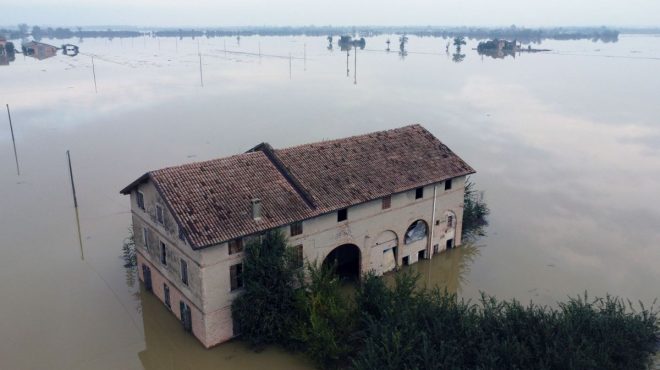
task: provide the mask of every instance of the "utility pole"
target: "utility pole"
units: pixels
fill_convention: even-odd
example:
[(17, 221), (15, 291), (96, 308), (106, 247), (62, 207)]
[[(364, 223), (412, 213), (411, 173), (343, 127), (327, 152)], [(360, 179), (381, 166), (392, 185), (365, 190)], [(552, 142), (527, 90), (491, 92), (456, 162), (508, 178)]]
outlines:
[(12, 140), (13, 147), (15, 158), (16, 165), (17, 175), (20, 176), (20, 169), (18, 160), (17, 155), (17, 151), (16, 147), (14, 134), (11, 116), (9, 106), (10, 105), (6, 104), (7, 112), (9, 121)]
[(81, 260), (84, 260), (84, 256), (80, 224), (78, 205), (75, 187), (73, 174), (72, 169), (71, 159), (69, 150), (66, 151), (67, 157), (71, 184), (73, 197), (77, 228), (79, 243), (81, 256)]

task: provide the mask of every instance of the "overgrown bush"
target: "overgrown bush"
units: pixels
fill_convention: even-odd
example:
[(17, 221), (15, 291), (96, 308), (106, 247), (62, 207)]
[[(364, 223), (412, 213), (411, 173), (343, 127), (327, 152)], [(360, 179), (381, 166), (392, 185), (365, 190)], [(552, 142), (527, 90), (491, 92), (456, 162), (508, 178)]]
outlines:
[(530, 304), (525, 307), (516, 301), (499, 301), (493, 297), (483, 296), (478, 305), (458, 299), (455, 295), (437, 290), (411, 290), (416, 278), (409, 275), (400, 275), (392, 291), (384, 293), (385, 299), (363, 296), (372, 292), (387, 290), (381, 280), (372, 276), (366, 277), (356, 297), (362, 330), (362, 345), (351, 358), (354, 369), (645, 369), (649, 367), (659, 335), (657, 311), (646, 309), (640, 304), (640, 310), (636, 312), (630, 304), (626, 306), (622, 300), (611, 297), (589, 300), (587, 296), (570, 299), (555, 309)]
[(242, 327), (243, 339), (256, 346), (274, 343), (305, 352), (320, 368), (389, 369), (536, 369), (617, 370), (649, 368), (660, 337), (658, 313), (653, 307), (648, 309), (640, 304), (638, 309), (618, 298), (589, 299), (586, 295), (570, 299), (554, 308), (532, 304), (524, 305), (516, 301), (501, 301), (484, 294), (477, 304), (460, 299), (446, 291), (417, 288), (417, 276), (406, 273), (397, 274), (393, 287), (389, 288), (382, 279), (371, 273), (364, 275), (352, 299), (342, 293), (339, 279), (330, 268), (307, 263), (304, 277), (291, 261), (283, 235), (269, 232), (261, 242), (248, 243), (245, 250), (244, 270), (245, 290), (234, 302), (231, 312)]
[(308, 274), (306, 282), (298, 291), (298, 309), (302, 314), (291, 339), (299, 344), (302, 349), (322, 368), (335, 368), (343, 365), (351, 352), (352, 336), (354, 329), (354, 319), (353, 315), (355, 311), (340, 290), (341, 281), (331, 268), (314, 264), (308, 264), (306, 268)]
[(484, 227), (488, 225), (487, 217), (491, 211), (483, 200), (480, 194), (476, 191), (474, 183), (468, 179), (465, 184), (463, 217), (462, 226), (462, 234), (465, 239), (472, 239), (476, 237), (484, 235)]
[(255, 238), (244, 246), (245, 256), (243, 263), (243, 274), (244, 288), (242, 294), (236, 298), (232, 306), (232, 317), (239, 326), (242, 338), (250, 344), (258, 348), (268, 344), (280, 343), (284, 344), (289, 341), (291, 331), (297, 319), (297, 313), (295, 281), (295, 269), (291, 261), (291, 254), (287, 252), (287, 245), (286, 238), (278, 231), (272, 231), (265, 234), (260, 238)]

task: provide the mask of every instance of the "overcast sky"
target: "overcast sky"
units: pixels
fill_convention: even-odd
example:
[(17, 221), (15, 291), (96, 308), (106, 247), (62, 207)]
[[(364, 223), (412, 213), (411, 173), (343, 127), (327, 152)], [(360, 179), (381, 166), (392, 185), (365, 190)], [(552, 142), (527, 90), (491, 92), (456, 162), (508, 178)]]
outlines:
[(502, 26), (514, 24), (521, 26), (569, 26), (573, 25), (660, 26), (660, 0), (444, 0), (332, 0), (328, 1), (308, 0), (64, 0), (0, 0), (0, 25), (14, 25), (18, 23), (73, 26), (106, 25), (169, 26), (226, 26), (249, 25), (483, 25)]

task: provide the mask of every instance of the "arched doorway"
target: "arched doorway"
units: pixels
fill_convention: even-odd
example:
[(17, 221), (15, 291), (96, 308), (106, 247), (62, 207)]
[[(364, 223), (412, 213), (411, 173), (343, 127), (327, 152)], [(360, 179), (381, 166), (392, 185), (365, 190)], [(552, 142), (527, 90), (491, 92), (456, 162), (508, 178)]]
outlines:
[(360, 275), (360, 261), (361, 257), (360, 250), (355, 244), (344, 244), (332, 250), (323, 261), (323, 267), (335, 267), (335, 272), (343, 279), (357, 280)]

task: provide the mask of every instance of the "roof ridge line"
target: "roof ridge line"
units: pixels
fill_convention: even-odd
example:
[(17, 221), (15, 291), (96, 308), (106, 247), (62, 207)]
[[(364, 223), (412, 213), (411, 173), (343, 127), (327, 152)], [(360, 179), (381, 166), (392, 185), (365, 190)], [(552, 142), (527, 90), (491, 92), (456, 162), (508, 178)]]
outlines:
[(302, 185), (292, 172), (291, 173), (277, 155), (271, 145), (267, 142), (263, 142), (247, 151), (250, 152), (261, 151), (296, 191), (308, 207), (315, 210), (317, 207), (316, 203), (311, 195)]

